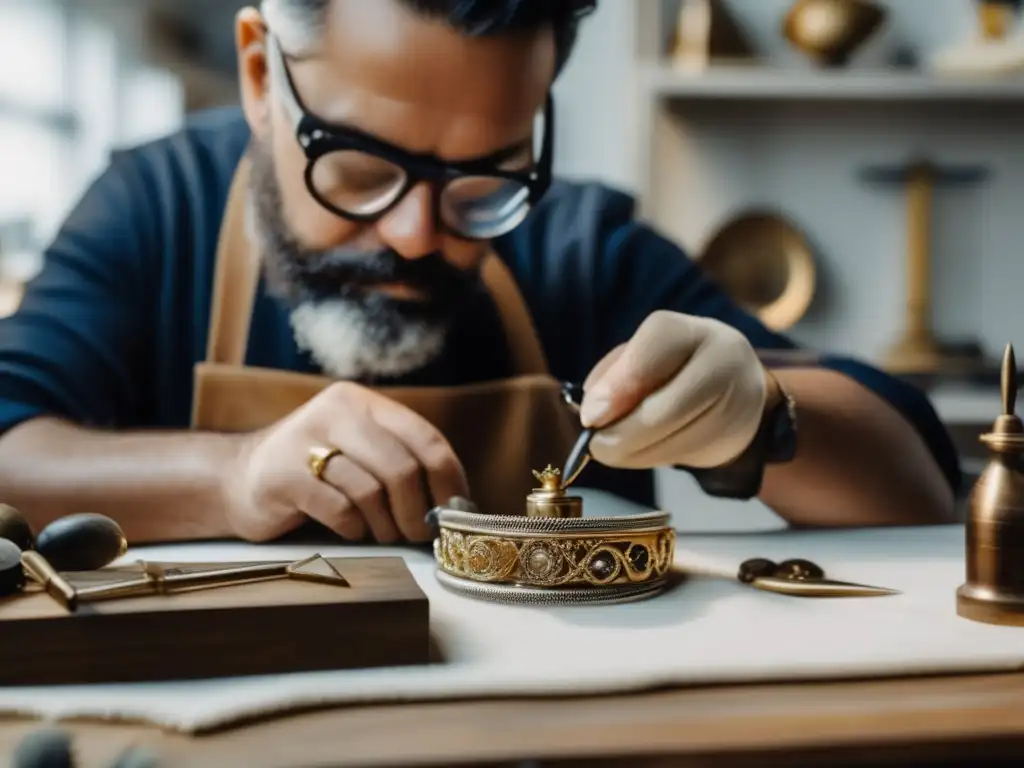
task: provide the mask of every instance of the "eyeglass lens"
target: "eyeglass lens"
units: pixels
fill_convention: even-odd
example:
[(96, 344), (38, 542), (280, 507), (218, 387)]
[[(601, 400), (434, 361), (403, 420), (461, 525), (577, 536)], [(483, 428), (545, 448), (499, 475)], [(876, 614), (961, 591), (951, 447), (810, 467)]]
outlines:
[[(369, 217), (381, 213), (396, 200), (406, 186), (407, 174), (401, 167), (375, 155), (356, 150), (331, 151), (317, 159), (311, 171), (310, 180), (316, 194), (321, 200), (340, 212), (361, 217)], [(524, 183), (511, 179), (492, 176), (461, 176), (450, 180), (442, 189), (439, 201), (439, 214), (445, 225), (460, 235), (473, 238), (488, 239), (506, 233), (520, 224), (529, 211), (530, 190)]]

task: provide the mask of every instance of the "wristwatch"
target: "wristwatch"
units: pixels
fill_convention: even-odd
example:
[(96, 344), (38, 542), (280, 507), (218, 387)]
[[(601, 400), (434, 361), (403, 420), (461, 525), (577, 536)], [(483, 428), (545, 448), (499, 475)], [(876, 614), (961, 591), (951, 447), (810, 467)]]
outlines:
[(778, 401), (770, 404), (766, 410), (759, 429), (748, 448), (738, 457), (728, 464), (712, 468), (676, 467), (689, 472), (707, 494), (714, 497), (747, 500), (754, 498), (761, 492), (766, 465), (786, 463), (794, 459), (797, 451), (797, 431), (796, 402), (773, 376), (779, 395)]

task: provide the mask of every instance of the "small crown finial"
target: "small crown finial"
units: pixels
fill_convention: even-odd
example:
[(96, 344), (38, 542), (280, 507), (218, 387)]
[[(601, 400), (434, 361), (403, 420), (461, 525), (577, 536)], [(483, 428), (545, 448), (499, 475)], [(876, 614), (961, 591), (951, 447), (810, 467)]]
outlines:
[(561, 490), (561, 471), (549, 465), (541, 473), (533, 469), (533, 474), (541, 484), (541, 489), (545, 491), (557, 491)]
[(1011, 416), (1015, 414), (1017, 394), (1017, 369), (1014, 349), (1012, 343), (1007, 345), (1004, 355), (1001, 374), (1001, 383), (1004, 415)]

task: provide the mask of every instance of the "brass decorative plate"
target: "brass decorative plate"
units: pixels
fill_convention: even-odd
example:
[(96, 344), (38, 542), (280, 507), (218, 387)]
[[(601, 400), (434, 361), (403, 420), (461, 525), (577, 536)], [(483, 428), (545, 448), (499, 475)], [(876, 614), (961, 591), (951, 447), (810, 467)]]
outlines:
[(776, 331), (785, 331), (797, 323), (807, 312), (815, 293), (816, 270), (812, 254), (802, 233), (781, 216), (770, 212), (752, 211), (742, 214), (726, 223), (710, 240), (699, 259), (699, 264), (708, 276), (721, 286), (732, 299), (756, 316), (769, 328)]

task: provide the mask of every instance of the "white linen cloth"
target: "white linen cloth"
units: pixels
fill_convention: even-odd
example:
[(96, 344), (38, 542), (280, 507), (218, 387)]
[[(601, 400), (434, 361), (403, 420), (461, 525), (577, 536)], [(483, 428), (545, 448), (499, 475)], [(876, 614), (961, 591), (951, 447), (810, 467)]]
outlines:
[[(76, 716), (144, 720), (166, 728), (192, 733), (247, 718), (316, 705), (515, 695), (597, 694), (638, 690), (653, 686), (899, 675), (921, 673), (1015, 670), (1024, 666), (1024, 629), (975, 624), (956, 616), (955, 591), (963, 579), (964, 542), (962, 525), (927, 528), (679, 536), (677, 563), (728, 574), (748, 557), (810, 558), (824, 567), (830, 577), (900, 589), (904, 594), (887, 597), (827, 599), (796, 598), (772, 594), (722, 578), (698, 577), (658, 598), (621, 606), (515, 607), (480, 602), (448, 593), (434, 580), (432, 558), (425, 553), (375, 547), (193, 544), (131, 550), (124, 560), (234, 561), (297, 559), (317, 551), (329, 556), (402, 554), (430, 601), (432, 631), (446, 661), (420, 667), (385, 668), (182, 682), (10, 688), (0, 689), (0, 713), (58, 718)], [(642, 510), (603, 494), (585, 491), (587, 515), (632, 513)]]

